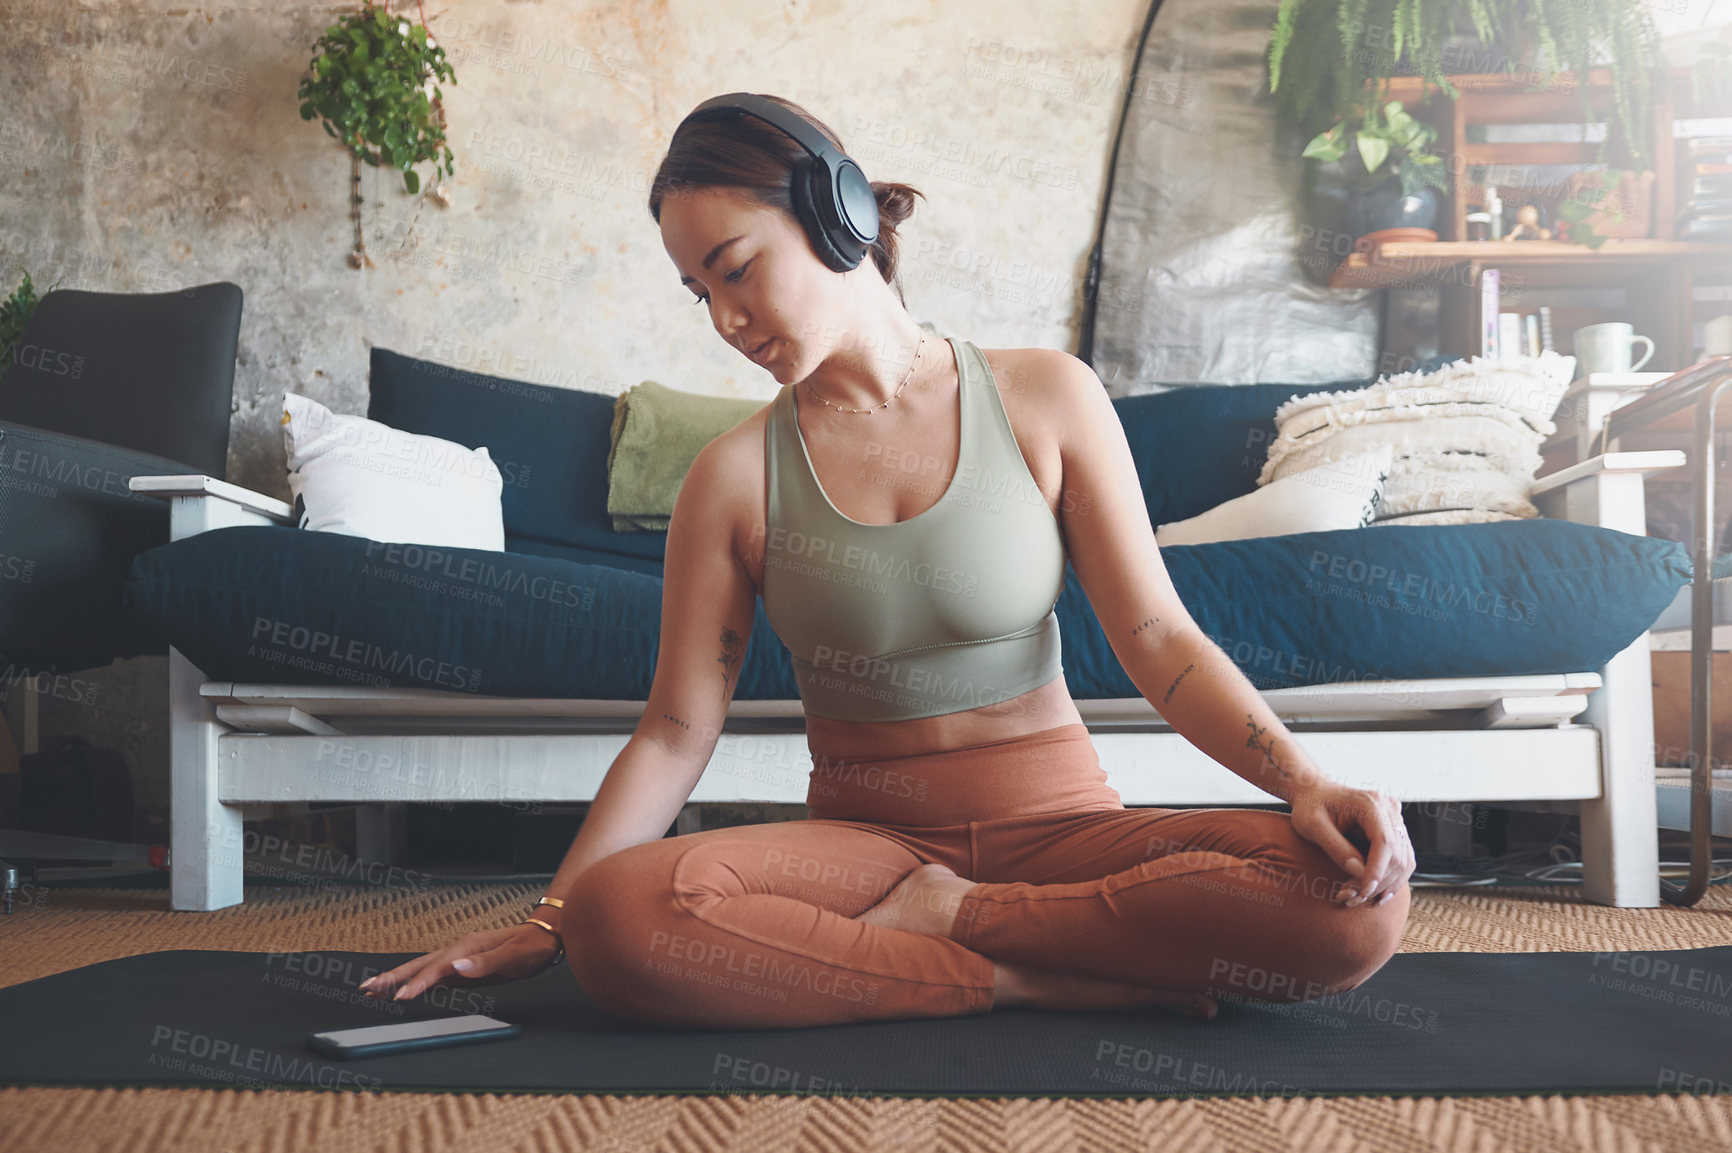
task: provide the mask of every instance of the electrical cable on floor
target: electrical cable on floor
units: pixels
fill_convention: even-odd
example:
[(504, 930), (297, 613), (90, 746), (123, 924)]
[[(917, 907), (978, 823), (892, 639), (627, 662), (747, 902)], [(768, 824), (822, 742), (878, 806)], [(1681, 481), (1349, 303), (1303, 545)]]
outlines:
[[(1584, 883), (1580, 873), (1579, 834), (1569, 828), (1575, 817), (1571, 814), (1562, 814), (1559, 826), (1547, 846), (1494, 857), (1464, 858), (1442, 854), (1418, 854), (1422, 860), (1437, 863), (1437, 869), (1416, 869), (1407, 882), (1411, 888), (1434, 887), (1474, 887), (1535, 884), (1580, 885)], [(1668, 880), (1685, 881), (1690, 875), (1690, 861), (1662, 860), (1659, 864), (1659, 875)], [(1711, 858), (1708, 885), (1732, 882), (1732, 858)]]

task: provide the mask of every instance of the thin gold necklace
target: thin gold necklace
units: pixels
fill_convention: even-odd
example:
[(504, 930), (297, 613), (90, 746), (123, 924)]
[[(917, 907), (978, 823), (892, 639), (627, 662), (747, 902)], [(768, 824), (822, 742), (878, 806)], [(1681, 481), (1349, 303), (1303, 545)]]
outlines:
[(866, 409), (851, 409), (836, 405), (816, 393), (808, 378), (806, 382), (809, 392), (822, 403), (840, 412), (872, 414), (878, 408), (885, 408), (905, 390), (923, 349), (924, 341), (924, 333), (922, 332), (915, 356), (901, 386), (893, 396), (880, 404)]

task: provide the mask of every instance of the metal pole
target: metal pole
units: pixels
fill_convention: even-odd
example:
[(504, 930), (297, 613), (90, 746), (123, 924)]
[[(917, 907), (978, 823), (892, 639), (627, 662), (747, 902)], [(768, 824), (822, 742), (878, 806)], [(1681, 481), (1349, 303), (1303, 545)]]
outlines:
[(1693, 552), (1691, 635), (1691, 697), (1690, 878), (1684, 887), (1660, 878), (1661, 897), (1673, 904), (1692, 906), (1706, 890), (1711, 866), (1713, 697), (1712, 682), (1715, 536), (1713, 512), (1715, 484), (1713, 442), (1716, 403), (1722, 391), (1732, 382), (1732, 375), (1722, 375), (1718, 381), (1700, 391), (1695, 408), (1693, 426), (1696, 480)]
[(1714, 415), (1719, 395), (1732, 381), (1732, 357), (1720, 356), (1679, 372), (1645, 395), (1609, 413), (1605, 423), (1605, 443), (1693, 405), (1692, 438), (1695, 492), (1695, 512), (1692, 538), (1693, 553), (1691, 630), (1690, 877), (1685, 886), (1659, 878), (1660, 896), (1670, 904), (1693, 906), (1706, 890), (1712, 865), (1713, 730), (1712, 683), (1715, 536), (1714, 531)]

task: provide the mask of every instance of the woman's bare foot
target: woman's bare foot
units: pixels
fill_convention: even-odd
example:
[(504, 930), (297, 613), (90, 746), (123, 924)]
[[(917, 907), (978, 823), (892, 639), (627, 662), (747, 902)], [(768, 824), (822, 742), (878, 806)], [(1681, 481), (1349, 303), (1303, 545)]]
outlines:
[(961, 877), (944, 865), (934, 862), (918, 866), (889, 891), (879, 902), (853, 919), (862, 922), (949, 938), (963, 897), (974, 885), (973, 881)]
[[(1084, 1010), (1162, 1006), (1186, 1015), (1213, 1019), (1219, 1004), (1206, 994), (1149, 988), (1112, 981), (994, 961), (993, 1007), (1023, 1006), (1056, 1010)], [(949, 938), (963, 897), (976, 884), (936, 861), (916, 867), (877, 903), (853, 920)]]
[(1211, 1019), (1218, 1013), (1218, 1003), (1207, 994), (1141, 987), (1078, 975), (1054, 972), (994, 961), (995, 984), (992, 1008), (1023, 1006), (1055, 1010), (1087, 1010), (1150, 1007), (1165, 1007), (1181, 1014)]

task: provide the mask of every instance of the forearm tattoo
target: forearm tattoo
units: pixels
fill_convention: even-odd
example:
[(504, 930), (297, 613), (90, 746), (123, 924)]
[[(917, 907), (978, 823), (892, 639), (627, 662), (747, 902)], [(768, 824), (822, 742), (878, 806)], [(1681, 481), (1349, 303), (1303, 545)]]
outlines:
[(1168, 703), (1179, 684), (1195, 667), (1194, 663), (1191, 663), (1176, 677), (1174, 681), (1165, 692), (1162, 703), (1164, 705)]
[(1130, 636), (1134, 638), (1159, 621), (1159, 617), (1152, 617), (1145, 620), (1136, 626), (1131, 631)]
[(1263, 736), (1267, 731), (1266, 727), (1257, 724), (1253, 715), (1248, 714), (1247, 726), (1253, 731), (1247, 741), (1247, 747), (1256, 748), (1264, 754), (1265, 763), (1274, 767), (1283, 781), (1291, 781), (1291, 774), (1275, 759), (1273, 738)]

